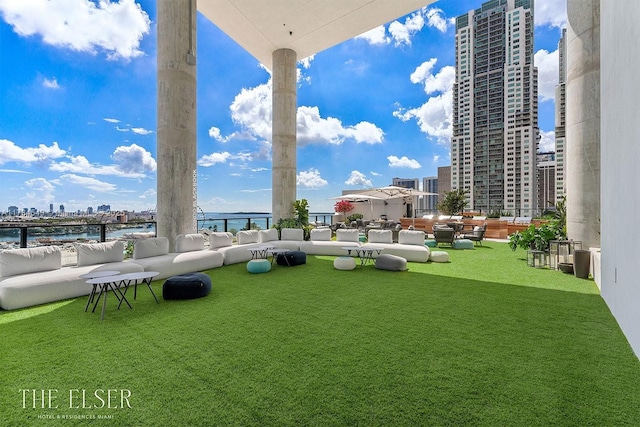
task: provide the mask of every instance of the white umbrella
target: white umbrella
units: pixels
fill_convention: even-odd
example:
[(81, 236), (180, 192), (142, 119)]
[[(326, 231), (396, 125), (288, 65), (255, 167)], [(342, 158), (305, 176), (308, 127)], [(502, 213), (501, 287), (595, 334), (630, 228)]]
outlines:
[(369, 202), (370, 206), (371, 215), (371, 219), (373, 219), (373, 205), (372, 200), (383, 200), (383, 198), (376, 196), (357, 193), (353, 193), (351, 194), (343, 194), (345, 195), (329, 198), (335, 200), (346, 200), (356, 202)]

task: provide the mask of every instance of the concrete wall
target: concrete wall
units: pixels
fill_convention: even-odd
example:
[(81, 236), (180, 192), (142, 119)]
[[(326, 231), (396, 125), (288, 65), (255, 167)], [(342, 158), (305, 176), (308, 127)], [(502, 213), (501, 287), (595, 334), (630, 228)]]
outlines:
[(601, 137), (602, 141), (601, 214), (602, 222), (601, 293), (621, 327), (636, 354), (640, 356), (640, 284), (638, 264), (638, 247), (640, 234), (638, 226), (640, 215), (640, 175), (638, 168), (640, 161), (640, 85), (638, 78), (640, 66), (640, 29), (638, 22), (640, 15), (640, 1), (636, 0), (601, 1)]

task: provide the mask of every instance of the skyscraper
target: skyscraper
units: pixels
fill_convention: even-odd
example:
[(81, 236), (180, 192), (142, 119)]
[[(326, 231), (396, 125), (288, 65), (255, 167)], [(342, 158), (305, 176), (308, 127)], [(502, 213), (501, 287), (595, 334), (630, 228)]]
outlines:
[(566, 70), (567, 66), (566, 43), (566, 29), (563, 29), (561, 38), (558, 44), (559, 64), (559, 83), (556, 87), (555, 92), (555, 134), (556, 156), (556, 188), (555, 192), (556, 200), (559, 201), (564, 197), (565, 191), (564, 185), (565, 155), (565, 139), (566, 133), (565, 129), (566, 109)]
[(462, 188), (468, 192), (468, 208), (488, 212), (504, 210), (517, 214), (531, 215), (537, 207), (536, 182), (536, 155), (539, 132), (538, 127), (537, 70), (534, 66), (533, 38), (534, 30), (533, 9), (535, 0), (492, 0), (456, 19), (456, 79), (453, 90), (453, 135), (451, 145), (452, 166), (451, 185), (453, 189)]

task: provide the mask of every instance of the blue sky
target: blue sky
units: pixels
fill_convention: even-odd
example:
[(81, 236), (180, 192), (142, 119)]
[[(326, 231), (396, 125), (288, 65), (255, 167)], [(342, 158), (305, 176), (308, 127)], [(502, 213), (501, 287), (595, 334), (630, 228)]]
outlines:
[[(48, 211), (50, 202), (71, 212), (108, 203), (115, 210), (143, 210), (156, 208), (156, 12), (154, 0), (91, 1), (87, 0), (0, 0), (0, 212), (12, 205)], [(425, 8), (299, 62), (298, 101), (298, 199), (308, 199), (311, 212), (332, 212), (334, 201), (329, 199), (344, 190), (389, 185), (394, 177), (419, 178), (436, 175), (438, 167), (450, 165), (451, 89), (454, 79), (454, 17), (481, 6), (481, 0), (440, 0)], [(198, 205), (205, 211), (220, 212), (249, 211), (271, 211), (271, 83), (269, 71), (204, 17), (198, 13), (197, 70)], [(558, 81), (557, 44), (566, 20), (565, 0), (536, 0), (535, 48), (539, 77), (541, 149), (553, 149), (554, 127), (554, 88)]]

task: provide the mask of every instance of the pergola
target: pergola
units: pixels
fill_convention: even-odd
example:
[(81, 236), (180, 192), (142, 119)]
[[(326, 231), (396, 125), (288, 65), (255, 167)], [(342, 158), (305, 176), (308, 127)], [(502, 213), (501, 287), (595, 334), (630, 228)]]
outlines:
[(196, 9), (200, 12), (268, 68), (272, 71), (272, 213), (274, 221), (292, 216), (292, 205), (296, 199), (296, 115), (297, 105), (296, 82), (296, 61), (305, 58), (434, 2), (435, 0), (286, 0), (271, 1), (251, 0), (158, 0), (157, 5), (158, 54), (157, 59), (158, 85), (157, 172), (158, 192), (157, 209), (158, 235), (168, 237), (172, 246), (176, 235), (195, 232), (197, 211), (196, 134)]

